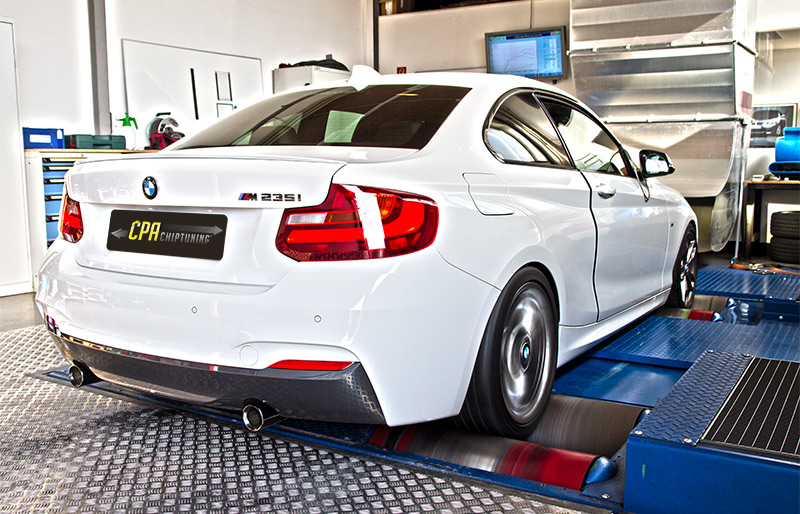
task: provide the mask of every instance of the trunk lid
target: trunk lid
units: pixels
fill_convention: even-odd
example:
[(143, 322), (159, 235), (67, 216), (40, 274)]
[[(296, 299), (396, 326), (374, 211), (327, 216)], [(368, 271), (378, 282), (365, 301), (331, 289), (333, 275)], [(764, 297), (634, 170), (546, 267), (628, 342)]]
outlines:
[(83, 267), (143, 276), (222, 283), (272, 286), (296, 263), (276, 250), (275, 239), (285, 208), (319, 205), (326, 198), (333, 177), (347, 162), (343, 160), (256, 154), (200, 151), (196, 152), (163, 152), (154, 156), (90, 161), (79, 164), (67, 175), (66, 184), (70, 197), (79, 202), (84, 225), (84, 236), (77, 244), (77, 263)]

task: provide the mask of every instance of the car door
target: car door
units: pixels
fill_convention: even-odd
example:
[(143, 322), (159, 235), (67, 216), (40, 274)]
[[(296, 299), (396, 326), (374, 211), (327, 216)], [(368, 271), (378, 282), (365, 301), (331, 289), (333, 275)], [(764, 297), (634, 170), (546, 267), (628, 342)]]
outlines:
[[(551, 262), (559, 268), (555, 274), (563, 279), (559, 292), (559, 302), (563, 307), (560, 320), (561, 325), (587, 325), (597, 319), (597, 308), (593, 290), (592, 277), (594, 265), (595, 229), (589, 206), (590, 190), (584, 178), (571, 164), (567, 153), (559, 136), (532, 90), (521, 89), (510, 92), (499, 100), (489, 117), (484, 131), (487, 147), (501, 164), (495, 168), (499, 174), (497, 179), (505, 184), (516, 214), (527, 218), (526, 229), (517, 231), (513, 235), (523, 247), (535, 246), (552, 257)], [(471, 176), (468, 180), (471, 187), (475, 178)]]
[(575, 103), (560, 97), (541, 95), (540, 99), (560, 133), (575, 166), (584, 176), (591, 190), (590, 203), (596, 225), (597, 237), (594, 282), (598, 306), (598, 321), (614, 315), (660, 292), (664, 288), (663, 279), (664, 255), (666, 251), (669, 223), (665, 200), (650, 197), (646, 184), (641, 183), (628, 155), (609, 131), (593, 116)]

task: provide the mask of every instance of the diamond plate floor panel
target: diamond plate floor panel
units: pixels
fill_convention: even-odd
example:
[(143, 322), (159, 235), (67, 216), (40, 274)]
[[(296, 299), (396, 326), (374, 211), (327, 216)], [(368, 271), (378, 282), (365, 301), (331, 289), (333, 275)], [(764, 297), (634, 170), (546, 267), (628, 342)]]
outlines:
[(600, 512), (594, 508), (575, 510), (524, 492), (513, 492), (478, 482), (457, 480), (433, 472), (375, 461), (348, 452), (311, 446), (301, 442), (259, 434), (165, 408), (129, 402), (36, 379), (24, 374), (66, 364), (55, 350), (42, 326), (0, 333), (0, 357), (7, 367), (0, 382), (0, 512), (65, 512), (156, 513), (179, 512), (216, 513), (276, 512), (280, 513), (367, 512), (373, 513), (422, 512), (478, 513), (485, 512), (557, 513)]
[(650, 415), (644, 418), (634, 431), (634, 436), (679, 444), (696, 444), (750, 362), (752, 357), (715, 352), (705, 352), (669, 392), (658, 402)]

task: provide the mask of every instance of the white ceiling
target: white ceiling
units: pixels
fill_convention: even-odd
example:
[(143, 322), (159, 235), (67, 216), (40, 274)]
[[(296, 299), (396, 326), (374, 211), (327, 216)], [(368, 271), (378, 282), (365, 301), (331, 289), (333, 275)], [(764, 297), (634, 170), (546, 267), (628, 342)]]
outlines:
[(763, 32), (777, 30), (777, 31), (800, 28), (800, 11), (797, 0), (754, 0), (757, 2), (756, 7), (756, 31)]
[(780, 30), (776, 31), (781, 37), (773, 39), (773, 49), (776, 50), (795, 49), (800, 48), (800, 29), (793, 29), (789, 30)]

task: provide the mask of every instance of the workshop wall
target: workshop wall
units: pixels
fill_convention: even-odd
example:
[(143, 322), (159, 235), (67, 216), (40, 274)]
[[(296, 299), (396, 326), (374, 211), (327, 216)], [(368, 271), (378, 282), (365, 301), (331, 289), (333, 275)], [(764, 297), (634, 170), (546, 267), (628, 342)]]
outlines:
[[(348, 66), (372, 63), (371, 3), (364, 0), (339, 0), (332, 2), (305, 0), (258, 2), (243, 0), (173, 0), (166, 2), (159, 0), (106, 0), (108, 59), (111, 116), (115, 119), (124, 115), (124, 84), (122, 72), (122, 38), (202, 50), (261, 58), (265, 94), (272, 91), (271, 70), (281, 63), (323, 58), (329, 53)], [(22, 126), (64, 128), (67, 133), (94, 133), (87, 0), (0, 0), (0, 16), (15, 22), (16, 46), (20, 96), (20, 120)]]
[[(782, 50), (774, 50), (772, 56), (772, 71), (757, 61), (753, 104), (758, 105), (780, 105), (791, 104), (800, 105), (800, 90), (797, 86), (800, 81), (800, 68), (796, 65), (800, 60), (800, 49), (784, 49)], [(762, 148), (750, 147), (748, 151), (747, 166), (747, 177), (765, 174), (770, 163), (774, 162), (775, 152), (774, 147)], [(800, 119), (796, 119), (795, 125), (800, 125)]]
[(773, 74), (760, 67), (757, 72), (754, 96), (754, 103), (760, 105), (767, 104), (800, 103), (800, 89), (798, 85), (800, 81), (800, 67), (796, 66), (800, 59), (800, 48), (798, 49), (774, 50), (772, 60)]
[[(409, 13), (379, 17), (379, 56), (381, 73), (395, 73), (398, 67), (406, 67), (408, 72), (431, 71), (469, 71), (484, 72), (486, 64), (484, 33), (535, 27), (569, 26), (569, 0), (533, 0), (535, 1), (506, 2), (458, 8)], [(569, 92), (574, 92), (571, 75), (560, 81), (556, 85)]]
[(89, 49), (89, 31), (87, 3), (83, 1), (41, 0), (0, 0), (0, 16), (12, 20), (15, 26), (15, 42), (19, 97), (20, 122), (22, 126), (33, 127), (64, 128), (68, 133), (77, 132), (90, 133), (93, 129), (93, 95), (91, 83), (91, 65)]
[(757, 23), (756, 29), (761, 32), (776, 30), (794, 29), (800, 27), (800, 9), (797, 9), (797, 4), (796, 0), (757, 0), (757, 9), (756, 13)]
[(121, 40), (127, 39), (213, 52), (260, 58), (262, 65), (264, 95), (272, 92), (271, 70), (280, 64), (325, 58), (329, 54), (349, 67), (366, 62), (367, 57), (363, 26), (363, 0), (342, 0), (335, 2), (321, 2), (314, 0), (295, 0), (291, 2), (251, 2), (243, 0), (220, 2), (216, 0), (175, 0), (168, 2), (157, 0), (141, 0), (134, 2), (119, 0), (107, 0), (110, 103), (114, 118), (121, 118), (124, 111), (124, 93)]

